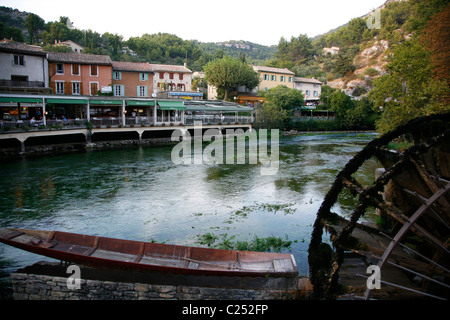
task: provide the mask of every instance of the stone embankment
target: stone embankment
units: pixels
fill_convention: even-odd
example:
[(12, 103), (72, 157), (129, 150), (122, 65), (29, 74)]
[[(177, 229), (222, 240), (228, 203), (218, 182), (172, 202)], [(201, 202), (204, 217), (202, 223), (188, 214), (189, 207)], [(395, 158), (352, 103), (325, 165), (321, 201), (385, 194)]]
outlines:
[(251, 279), (247, 278), (239, 279), (231, 277), (191, 276), (162, 274), (157, 275), (98, 270), (82, 266), (79, 282), (79, 289), (70, 289), (67, 283), (72, 280), (70, 274), (64, 274), (66, 269), (58, 263), (41, 262), (36, 265), (19, 270), (11, 275), (11, 280), (14, 300), (202, 300), (206, 299), (235, 300), (280, 300), (303, 299), (307, 298), (312, 290), (308, 278), (259, 278)]

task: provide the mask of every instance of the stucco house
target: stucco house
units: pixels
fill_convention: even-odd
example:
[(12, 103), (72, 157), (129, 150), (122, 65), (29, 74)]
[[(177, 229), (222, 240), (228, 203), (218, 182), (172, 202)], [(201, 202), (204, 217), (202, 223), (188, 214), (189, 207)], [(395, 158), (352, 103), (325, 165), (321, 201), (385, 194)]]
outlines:
[(112, 62), (109, 56), (105, 55), (97, 55), (74, 53), (56, 53), (52, 52), (48, 54), (49, 68), (50, 86), (55, 94), (88, 95), (98, 95), (99, 92), (108, 93), (112, 93)]
[(47, 53), (43, 51), (41, 47), (21, 43), (9, 42), (0, 42), (0, 87), (7, 88), (14, 91), (24, 91), (28, 92), (37, 90), (39, 91), (49, 87), (48, 74), (48, 68)]
[(157, 94), (164, 91), (191, 91), (192, 75), (193, 72), (187, 68), (186, 64), (182, 65), (170, 65), (154, 64), (150, 64), (152, 69), (154, 73), (153, 82), (153, 93)]
[(294, 89), (300, 90), (303, 92), (304, 96), (305, 103), (315, 103), (319, 101), (321, 93), (322, 87), (322, 82), (316, 79), (312, 78), (311, 78), (294, 77)]
[(154, 74), (152, 66), (148, 63), (124, 62), (114, 61), (112, 62), (113, 78), (113, 95), (116, 96), (145, 97), (151, 97), (153, 90), (153, 82)]
[(255, 92), (262, 91), (266, 91), (272, 88), (276, 87), (280, 85), (284, 85), (290, 88), (293, 88), (293, 81), (295, 73), (285, 68), (284, 69), (271, 67), (259, 66), (253, 66), (253, 68), (260, 76), (261, 81), (258, 87), (253, 90)]

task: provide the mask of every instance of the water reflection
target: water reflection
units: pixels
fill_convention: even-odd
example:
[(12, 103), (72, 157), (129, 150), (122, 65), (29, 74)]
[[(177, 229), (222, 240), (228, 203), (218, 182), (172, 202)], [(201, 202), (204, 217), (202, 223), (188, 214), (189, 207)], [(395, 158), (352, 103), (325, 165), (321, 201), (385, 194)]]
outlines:
[[(50, 157), (5, 164), (0, 169), (0, 190), (2, 197), (0, 204), (0, 227), (16, 227), (66, 231), (135, 240), (163, 242), (184, 245), (198, 245), (199, 239), (216, 239), (209, 244), (250, 244), (256, 239), (282, 239), (282, 244), (291, 243), (288, 247), (281, 246), (281, 250), (294, 253), (301, 274), (307, 274), (307, 248), (315, 216), (323, 198), (337, 174), (351, 157), (364, 147), (375, 136), (339, 135), (313, 135), (280, 138), (280, 164), (278, 174), (271, 176), (261, 176), (260, 165), (175, 165), (171, 161), (172, 146), (166, 146), (129, 150), (121, 150)], [(42, 257), (0, 244), (0, 269), (8, 273), (19, 267), (39, 261)], [(367, 182), (373, 179), (376, 162), (370, 160), (356, 178)], [(348, 215), (354, 204), (344, 195), (334, 209), (339, 214)]]

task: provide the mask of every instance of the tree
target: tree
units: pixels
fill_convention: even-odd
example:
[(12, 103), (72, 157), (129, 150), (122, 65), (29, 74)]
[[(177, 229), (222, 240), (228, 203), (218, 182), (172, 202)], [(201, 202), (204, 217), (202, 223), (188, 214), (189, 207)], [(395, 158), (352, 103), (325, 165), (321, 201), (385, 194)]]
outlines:
[(44, 43), (45, 44), (52, 44), (59, 41), (63, 41), (67, 40), (67, 37), (69, 33), (69, 29), (65, 23), (61, 22), (49, 22), (46, 26), (46, 30), (42, 32), (41, 36)]
[(260, 81), (258, 73), (256, 73), (250, 65), (244, 63), (236, 58), (232, 58), (228, 56), (224, 56), (223, 58), (214, 60), (210, 62), (204, 67), (205, 73), (205, 78), (208, 83), (218, 89), (224, 91), (224, 100), (228, 100), (229, 92), (237, 89), (238, 86), (244, 86), (251, 90), (257, 86)]
[(374, 85), (370, 93), (369, 97), (375, 101), (375, 107), (379, 107), (383, 108), (383, 113), (380, 119), (377, 123), (377, 131), (384, 133), (416, 117), (428, 115), (434, 113), (445, 112), (450, 110), (450, 106), (442, 101), (442, 97), (449, 94), (450, 90), (446, 82), (433, 78), (433, 69), (430, 59), (430, 52), (420, 44), (418, 37), (414, 37), (395, 48), (390, 56), (390, 62), (387, 66), (387, 73), (374, 81)]
[(336, 117), (336, 121), (339, 128), (348, 129), (350, 126), (348, 122), (348, 115), (354, 107), (354, 104), (350, 97), (341, 90), (337, 90), (329, 95), (329, 99), (330, 109), (335, 112)]
[(45, 21), (37, 15), (32, 13), (27, 16), (25, 23), (29, 34), (30, 44), (31, 44), (35, 43), (38, 38), (38, 35), (39, 31), (43, 29), (45, 24)]
[(256, 126), (260, 128), (271, 129), (279, 129), (284, 127), (284, 123), (288, 118), (288, 112), (270, 101), (266, 101), (257, 112), (256, 117)]
[(264, 93), (265, 100), (270, 102), (284, 110), (288, 111), (290, 113), (295, 109), (304, 106), (304, 99), (303, 94), (301, 90), (293, 89), (283, 85), (278, 86), (270, 89)]

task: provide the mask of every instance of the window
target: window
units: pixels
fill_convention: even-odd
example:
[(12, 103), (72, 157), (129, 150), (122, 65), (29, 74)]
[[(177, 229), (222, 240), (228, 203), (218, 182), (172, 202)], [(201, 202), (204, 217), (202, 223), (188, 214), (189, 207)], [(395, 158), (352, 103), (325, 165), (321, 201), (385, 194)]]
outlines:
[(293, 77), (289, 77), (288, 81), (291, 83), (293, 82)]
[(179, 74), (179, 80), (183, 80), (184, 79), (184, 75), (183, 74)]
[(14, 65), (20, 66), (24, 66), (24, 56), (22, 55), (14, 55)]
[(147, 81), (148, 79), (148, 74), (146, 73), (139, 73), (139, 80), (142, 81)]
[(264, 74), (264, 80), (268, 80), (267, 81), (269, 80), (269, 75), (268, 74)]
[(317, 97), (318, 95), (318, 91), (314, 91), (313, 93), (314, 97)]
[(174, 74), (173, 73), (169, 73), (169, 79), (174, 79)]
[(306, 96), (309, 96), (310, 94), (310, 90), (306, 90)]
[(56, 64), (56, 74), (64, 74), (64, 65), (60, 63)]
[(56, 94), (64, 94), (64, 81), (57, 81), (56, 80), (55, 85)]
[(72, 82), (72, 94), (77, 95), (79, 95), (81, 91), (80, 90), (80, 82)]
[(98, 76), (98, 66), (96, 65), (91, 65), (90, 68), (90, 75), (93, 76)]
[(72, 75), (80, 75), (80, 65), (78, 64), (72, 64)]
[(286, 81), (286, 77), (284, 76), (280, 76), (280, 80), (281, 82), (285, 82)]
[(276, 81), (276, 75), (271, 75), (271, 81)]
[(137, 96), (142, 97), (146, 97), (147, 95), (147, 86), (138, 86), (137, 89)]
[(159, 79), (164, 79), (164, 72), (159, 72)]
[(20, 81), (24, 82), (28, 81), (28, 76), (12, 75), (11, 76), (11, 80), (14, 81)]
[(98, 82), (90, 82), (90, 95), (98, 95)]
[(113, 85), (114, 91), (114, 96), (124, 96), (124, 85)]
[(121, 72), (115, 71), (113, 73), (113, 79), (116, 80), (121, 80)]

